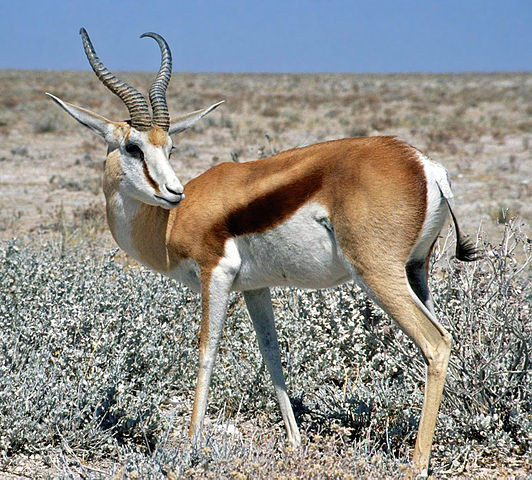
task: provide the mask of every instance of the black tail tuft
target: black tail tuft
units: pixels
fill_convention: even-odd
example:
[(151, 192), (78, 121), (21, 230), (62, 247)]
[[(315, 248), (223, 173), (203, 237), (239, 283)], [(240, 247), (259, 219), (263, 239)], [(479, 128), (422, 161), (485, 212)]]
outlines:
[(457, 232), (456, 259), (466, 262), (471, 262), (477, 260), (481, 257), (478, 250), (476, 249), (471, 240), (460, 236), (458, 228), (455, 222)]
[(440, 192), (442, 196), (445, 200), (447, 204), (455, 227), (456, 237), (457, 237), (456, 244), (456, 259), (466, 262), (470, 262), (475, 261), (481, 258), (480, 252), (476, 249), (471, 240), (464, 237), (462, 235), (459, 228), (458, 222), (449, 202), (438, 185)]

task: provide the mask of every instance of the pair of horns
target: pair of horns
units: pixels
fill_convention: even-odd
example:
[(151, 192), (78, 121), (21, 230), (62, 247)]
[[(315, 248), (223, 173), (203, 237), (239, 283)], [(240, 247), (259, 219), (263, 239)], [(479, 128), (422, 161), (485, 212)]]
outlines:
[(150, 37), (156, 40), (161, 50), (161, 65), (155, 80), (149, 90), (149, 98), (153, 113), (153, 118), (151, 117), (148, 105), (144, 97), (134, 88), (119, 79), (105, 67), (97, 55), (93, 45), (85, 29), (81, 28), (80, 33), (86, 55), (93, 70), (102, 83), (122, 100), (127, 107), (131, 118), (131, 126), (140, 131), (147, 131), (155, 124), (168, 132), (170, 121), (166, 98), (166, 90), (169, 83), (172, 71), (172, 59), (170, 49), (166, 41), (159, 35), (155, 33), (144, 33), (141, 37)]

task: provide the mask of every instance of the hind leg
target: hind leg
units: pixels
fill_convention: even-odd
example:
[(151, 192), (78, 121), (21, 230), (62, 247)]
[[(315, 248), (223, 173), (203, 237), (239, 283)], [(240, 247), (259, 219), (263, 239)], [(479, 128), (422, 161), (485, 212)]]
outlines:
[(408, 282), (415, 295), (433, 316), (435, 316), (434, 305), (432, 297), (427, 284), (429, 256), (424, 262), (423, 260), (417, 261), (410, 261), (405, 266)]
[(413, 461), (416, 472), (427, 476), (430, 455), (436, 420), (441, 400), (451, 348), (451, 336), (438, 322), (432, 312), (430, 297), (426, 280), (425, 265), (423, 261), (417, 266), (406, 267), (400, 263), (379, 258), (371, 268), (366, 264), (361, 278), (374, 295), (376, 300), (383, 308), (412, 339), (419, 348), (427, 365), (427, 374), (423, 405), (414, 452)]

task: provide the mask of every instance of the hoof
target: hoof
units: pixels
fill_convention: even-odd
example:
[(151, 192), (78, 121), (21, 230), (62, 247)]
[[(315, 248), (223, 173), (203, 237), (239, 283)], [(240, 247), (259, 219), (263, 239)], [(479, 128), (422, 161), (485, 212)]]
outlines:
[(418, 473), (419, 472), (411, 468), (408, 468), (405, 475), (405, 480), (426, 480), (430, 478), (427, 469), (425, 469)]
[(288, 447), (295, 448), (299, 448), (301, 445), (301, 438), (299, 432), (295, 432), (297, 433), (288, 437), (287, 438), (287, 443)]

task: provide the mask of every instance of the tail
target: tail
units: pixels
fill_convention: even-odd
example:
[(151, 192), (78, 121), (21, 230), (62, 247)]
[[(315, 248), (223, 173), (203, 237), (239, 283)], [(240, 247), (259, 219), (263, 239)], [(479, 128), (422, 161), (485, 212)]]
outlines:
[(464, 237), (461, 232), (459, 226), (457, 219), (453, 210), (451, 206), (449, 198), (446, 197), (441, 188), (439, 184), (438, 185), (439, 189), (442, 197), (445, 201), (449, 209), (453, 222), (455, 229), (457, 241), (456, 242), (456, 259), (466, 262), (471, 262), (479, 259), (480, 255), (478, 251), (475, 247), (470, 239)]

